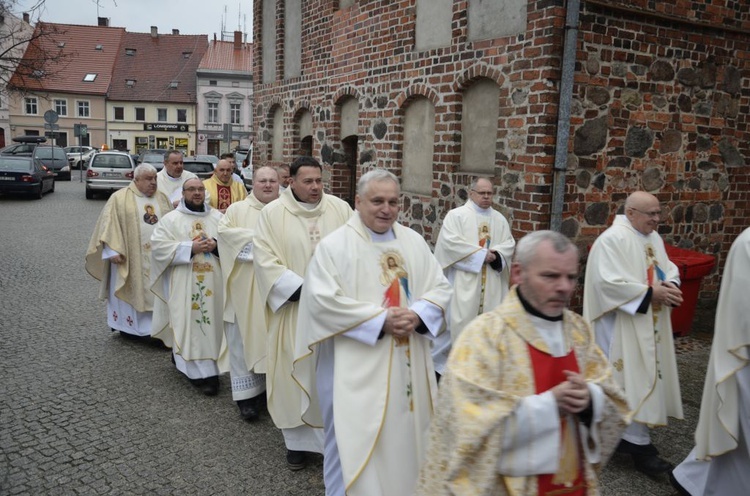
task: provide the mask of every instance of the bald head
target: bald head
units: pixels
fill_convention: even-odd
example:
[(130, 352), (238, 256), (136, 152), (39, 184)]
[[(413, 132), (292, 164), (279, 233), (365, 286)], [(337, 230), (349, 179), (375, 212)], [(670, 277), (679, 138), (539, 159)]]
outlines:
[(635, 229), (645, 235), (649, 235), (657, 228), (661, 218), (661, 209), (659, 201), (655, 196), (649, 193), (641, 191), (637, 191), (628, 196), (625, 203), (625, 215)]

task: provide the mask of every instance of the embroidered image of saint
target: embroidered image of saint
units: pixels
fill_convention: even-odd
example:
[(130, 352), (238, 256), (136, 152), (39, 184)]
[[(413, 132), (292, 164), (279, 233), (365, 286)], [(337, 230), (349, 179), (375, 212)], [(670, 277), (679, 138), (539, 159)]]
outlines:
[(153, 205), (149, 204), (144, 206), (145, 213), (143, 216), (143, 220), (146, 224), (153, 225), (158, 222), (158, 217), (155, 212)]

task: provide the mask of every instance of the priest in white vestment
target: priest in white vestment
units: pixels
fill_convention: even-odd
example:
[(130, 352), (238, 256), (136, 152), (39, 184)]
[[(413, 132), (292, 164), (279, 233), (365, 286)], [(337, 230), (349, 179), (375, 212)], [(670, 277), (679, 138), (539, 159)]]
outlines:
[(306, 425), (301, 418), (301, 389), (292, 376), (299, 296), (302, 289), (306, 269), (315, 248), (321, 239), (345, 223), (353, 213), (348, 204), (336, 197), (322, 192), (322, 167), (314, 158), (305, 156), (297, 159), (291, 166), (291, 186), (261, 211), (254, 240), (254, 259), (256, 280), (262, 297), (268, 307), (267, 392), (268, 409), (276, 426), (282, 430), (287, 450), (287, 462), (290, 469), (297, 470), (304, 468), (306, 461), (306, 452), (323, 452), (323, 430)]
[(359, 182), (355, 203), (357, 212), (346, 224), (320, 242), (309, 265), (300, 303), (294, 376), (304, 388), (303, 419), (311, 425), (320, 425), (321, 415), (325, 428), (324, 476), (327, 496), (413, 495), (420, 466), (425, 454), (428, 428), (435, 406), (437, 387), (430, 351), (430, 341), (444, 329), (444, 315), (453, 291), (422, 235), (397, 223), (400, 206), (399, 180), (389, 171), (375, 169), (363, 175)]
[(551, 231), (537, 231), (519, 240), (511, 270), (514, 285), (500, 306), (477, 317), (463, 331), (454, 345), (441, 384), (437, 410), (431, 426), (428, 455), (420, 475), (417, 494), (421, 496), (478, 495), (599, 495), (598, 475), (617, 445), (628, 418), (628, 408), (622, 390), (613, 378), (613, 369), (595, 342), (590, 326), (578, 315), (566, 308), (575, 288), (578, 271), (578, 249), (564, 235)]
[(259, 396), (266, 394), (265, 378), (268, 328), (267, 330), (265, 302), (261, 297), (254, 275), (254, 235), (261, 209), (279, 196), (278, 174), (273, 167), (263, 166), (253, 171), (253, 190), (244, 200), (231, 204), (219, 223), (218, 232), (218, 248), (222, 265), (225, 298), (224, 317), (230, 364), (230, 374), (233, 400), (237, 402), (242, 417), (246, 420), (256, 420), (259, 415)]
[(195, 174), (189, 171), (184, 171), (184, 158), (183, 153), (177, 150), (170, 150), (165, 154), (164, 161), (164, 167), (158, 172), (157, 176), (158, 190), (164, 193), (170, 200), (175, 208), (179, 204), (182, 199), (182, 186), (185, 181), (191, 178), (198, 178)]
[(712, 347), (704, 387), (699, 420), (695, 436), (696, 445), (689, 455), (673, 472), (673, 476), (682, 491), (693, 496), (717, 496), (746, 494), (750, 489), (750, 313), (747, 308), (750, 291), (750, 227), (737, 238), (730, 249), (724, 269), (716, 314)]
[(435, 248), (435, 254), (454, 290), (448, 313), (448, 333), (444, 333), (437, 339), (432, 352), (436, 371), (442, 375), (450, 348), (451, 341), (455, 341), (465, 326), (478, 315), (491, 310), (499, 304), (509, 290), (509, 268), (515, 245), (509, 224), (503, 215), (492, 207), (493, 183), (487, 178), (473, 179), (470, 186), (469, 199), (466, 204), (448, 212), (443, 222)]
[(151, 239), (153, 257), (152, 276), (152, 291), (168, 305), (168, 313), (164, 319), (154, 319), (152, 335), (173, 348), (173, 357), (177, 369), (189, 378), (192, 384), (208, 396), (217, 395), (219, 388), (219, 373), (225, 370), (225, 363), (219, 364), (224, 336), (223, 308), (224, 304), (222, 274), (217, 248), (218, 224), (222, 214), (205, 203), (205, 189), (200, 179), (194, 178), (186, 180), (183, 186), (183, 199), (176, 209), (163, 217), (154, 232)]
[(207, 200), (211, 207), (225, 213), (228, 207), (232, 204), (247, 198), (247, 191), (243, 183), (232, 180), (233, 168), (232, 161), (225, 159), (220, 159), (215, 168), (214, 173), (211, 177), (203, 181), (206, 190)]
[(658, 456), (658, 451), (651, 442), (649, 427), (666, 425), (668, 417), (683, 418), (683, 414), (670, 316), (672, 307), (682, 304), (678, 269), (667, 257), (663, 240), (656, 230), (662, 214), (658, 199), (647, 192), (635, 192), (626, 199), (623, 215), (617, 215), (613, 224), (593, 244), (587, 262), (584, 291), (583, 316), (594, 326), (597, 342), (614, 366), (616, 378), (625, 391), (629, 406), (634, 413), (633, 423), (628, 427), (618, 450), (632, 456), (637, 470), (652, 476), (669, 471), (673, 466)]
[(151, 335), (152, 314), (154, 309), (154, 297), (150, 290), (151, 248), (150, 238), (157, 222), (173, 208), (165, 195), (157, 190), (156, 169), (149, 164), (142, 164), (134, 169), (134, 180), (126, 187), (112, 194), (101, 212), (90, 241), (86, 255), (86, 271), (101, 282), (100, 297), (107, 299), (107, 322), (112, 331), (119, 331), (123, 337), (145, 337)]

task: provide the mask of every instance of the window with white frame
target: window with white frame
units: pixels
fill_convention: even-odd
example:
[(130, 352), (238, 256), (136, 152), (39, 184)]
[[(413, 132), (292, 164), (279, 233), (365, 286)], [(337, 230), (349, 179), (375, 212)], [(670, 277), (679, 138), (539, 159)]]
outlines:
[(157, 108), (157, 121), (160, 122), (166, 122), (167, 120), (167, 109), (165, 108)]
[(68, 115), (67, 106), (67, 100), (63, 99), (55, 99), (54, 102), (54, 109), (56, 113), (60, 116), (64, 116), (63, 117)]
[(219, 122), (219, 118), (218, 114), (219, 106), (218, 102), (208, 102), (207, 107), (208, 113), (207, 118), (207, 122), (211, 124), (215, 124)]
[(25, 114), (30, 115), (38, 115), (38, 101), (36, 97), (25, 97), (24, 100)]
[(77, 104), (77, 117), (87, 118), (90, 117), (90, 102), (88, 101), (78, 101)]
[(236, 125), (241, 124), (241, 103), (230, 103), (230, 120), (231, 124)]

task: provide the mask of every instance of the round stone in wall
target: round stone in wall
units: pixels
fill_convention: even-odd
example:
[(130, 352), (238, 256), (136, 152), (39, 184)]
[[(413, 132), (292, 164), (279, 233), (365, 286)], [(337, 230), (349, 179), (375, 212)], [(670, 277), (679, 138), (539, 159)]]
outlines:
[(671, 81), (675, 76), (674, 68), (672, 66), (669, 62), (661, 60), (656, 60), (651, 66), (649, 71), (652, 81)]
[(652, 167), (645, 170), (642, 177), (642, 182), (644, 190), (649, 191), (654, 191), (660, 189), (664, 183), (661, 173), (660, 169), (656, 167)]
[(598, 73), (600, 68), (600, 63), (597, 55), (593, 53), (589, 53), (589, 55), (586, 64), (586, 70), (590, 75), (594, 75)]
[(709, 217), (709, 213), (707, 205), (703, 203), (698, 203), (693, 206), (693, 222), (699, 223), (703, 223), (707, 222)]
[(584, 218), (589, 225), (605, 225), (607, 222), (609, 214), (609, 203), (598, 202), (597, 203), (593, 203), (587, 206), (584, 213)]
[(741, 167), (745, 165), (744, 158), (738, 150), (725, 138), (720, 141), (719, 146), (719, 151), (726, 166), (729, 167)]
[(684, 94), (680, 94), (677, 99), (677, 105), (680, 110), (687, 113), (692, 111), (692, 100), (689, 95)]
[(583, 169), (578, 171), (576, 175), (576, 185), (580, 188), (587, 189), (591, 183), (591, 173), (587, 170)]
[(599, 151), (605, 147), (608, 128), (608, 123), (607, 116), (603, 116), (586, 122), (576, 131), (574, 141), (574, 151), (576, 155), (590, 155)]
[(681, 68), (677, 73), (677, 79), (679, 83), (685, 86), (690, 87), (698, 85), (699, 80), (698, 75), (693, 68)]
[(567, 237), (571, 239), (575, 239), (578, 235), (580, 227), (579, 223), (576, 219), (571, 217), (564, 220), (561, 224), (561, 233)]
[(741, 90), (741, 73), (736, 67), (732, 66), (727, 66), (724, 71), (724, 76), (723, 87), (724, 91), (728, 93), (733, 96), (737, 95)]
[(682, 133), (677, 130), (668, 130), (663, 133), (661, 141), (661, 153), (671, 153), (677, 151), (681, 148), (682, 142)]
[(596, 105), (600, 106), (607, 104), (610, 100), (610, 96), (609, 92), (606, 88), (599, 86), (589, 86), (586, 90), (586, 95), (587, 99)]
[(625, 142), (625, 155), (632, 157), (644, 157), (646, 152), (653, 144), (654, 137), (652, 131), (645, 128), (633, 127), (628, 130)]

